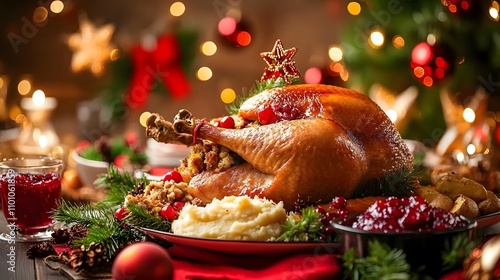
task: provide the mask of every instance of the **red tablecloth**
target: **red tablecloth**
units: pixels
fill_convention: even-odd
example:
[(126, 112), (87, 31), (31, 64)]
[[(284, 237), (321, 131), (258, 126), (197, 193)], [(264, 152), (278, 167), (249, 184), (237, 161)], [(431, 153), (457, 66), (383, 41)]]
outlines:
[(173, 247), (168, 250), (174, 259), (174, 279), (178, 280), (185, 279), (224, 279), (228, 280), (237, 279), (279, 279), (304, 280), (341, 279), (341, 270), (340, 263), (336, 255), (330, 254), (298, 254), (283, 256), (272, 255), (266, 256), (255, 256), (226, 254), (184, 247)]

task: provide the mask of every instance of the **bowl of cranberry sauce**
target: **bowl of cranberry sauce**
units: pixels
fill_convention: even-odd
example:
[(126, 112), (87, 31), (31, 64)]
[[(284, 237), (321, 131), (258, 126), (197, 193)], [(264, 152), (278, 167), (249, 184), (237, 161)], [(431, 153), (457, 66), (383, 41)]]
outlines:
[(359, 257), (365, 257), (368, 253), (368, 243), (374, 239), (391, 247), (401, 249), (406, 255), (406, 259), (413, 271), (419, 271), (433, 277), (442, 275), (443, 262), (441, 255), (446, 243), (450, 243), (459, 235), (464, 235), (468, 238), (473, 238), (474, 229), (477, 225), (476, 221), (431, 206), (421, 197), (415, 196), (404, 198), (391, 197), (375, 202), (363, 213), (340, 222), (332, 224), (337, 232), (341, 250), (346, 251), (352, 248)]

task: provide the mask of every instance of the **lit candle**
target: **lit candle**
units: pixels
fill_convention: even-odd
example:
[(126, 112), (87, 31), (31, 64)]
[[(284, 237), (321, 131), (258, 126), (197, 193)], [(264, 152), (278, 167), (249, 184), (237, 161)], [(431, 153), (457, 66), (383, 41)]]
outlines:
[(41, 90), (36, 90), (33, 94), (31, 98), (22, 98), (20, 105), (25, 112), (28, 121), (23, 124), (21, 132), (16, 143), (16, 150), (22, 154), (31, 154), (41, 155), (48, 154), (52, 148), (59, 143), (59, 139), (50, 122), (50, 115), (52, 110), (56, 108), (57, 104), (56, 98), (46, 97), (44, 92)]
[(57, 101), (56, 98), (46, 97), (44, 92), (41, 90), (36, 90), (33, 94), (32, 98), (23, 98), (21, 101), (21, 108), (28, 111), (45, 110), (50, 110), (54, 109), (57, 105)]

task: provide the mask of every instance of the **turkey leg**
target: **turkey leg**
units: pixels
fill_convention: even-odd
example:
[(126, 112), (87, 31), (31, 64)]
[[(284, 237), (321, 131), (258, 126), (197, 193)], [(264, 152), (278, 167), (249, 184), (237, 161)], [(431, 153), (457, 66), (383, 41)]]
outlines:
[[(297, 193), (302, 197), (309, 197), (313, 202), (324, 198), (324, 188), (331, 188), (331, 182), (336, 182), (336, 195), (347, 196), (351, 195), (367, 169), (367, 161), (362, 148), (358, 146), (342, 128), (331, 121), (319, 118), (303, 119), (277, 123), (261, 126), (248, 127), (241, 129), (227, 129), (219, 128), (209, 124), (203, 124), (200, 120), (192, 119), (187, 121), (181, 117), (174, 121), (174, 128), (178, 132), (195, 134), (197, 138), (209, 140), (226, 147), (239, 155), (250, 164), (253, 169), (245, 167), (224, 175), (212, 176), (211, 172), (194, 176), (189, 187), (199, 189), (190, 191), (203, 194), (207, 201), (215, 197), (219, 198), (225, 195), (237, 195), (243, 187), (247, 193), (257, 192), (270, 199), (278, 198), (284, 202), (287, 208), (292, 207), (297, 198)], [(230, 175), (235, 176), (232, 180)]]

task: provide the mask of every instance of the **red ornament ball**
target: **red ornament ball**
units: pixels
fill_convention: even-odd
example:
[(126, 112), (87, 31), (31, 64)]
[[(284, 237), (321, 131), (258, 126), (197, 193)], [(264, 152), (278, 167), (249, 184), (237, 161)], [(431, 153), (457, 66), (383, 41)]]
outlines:
[(437, 44), (431, 45), (425, 42), (423, 42), (416, 45), (413, 49), (411, 55), (411, 60), (410, 65), (415, 77), (426, 86), (430, 87), (441, 81), (453, 72), (454, 64), (453, 65), (454, 57), (453, 50), (444, 44)]
[(119, 253), (114, 261), (112, 268), (112, 276), (114, 280), (127, 280), (131, 279), (140, 280), (168, 280), (173, 279), (173, 269), (172, 260), (166, 249), (154, 243), (148, 242), (139, 242), (128, 246)]

